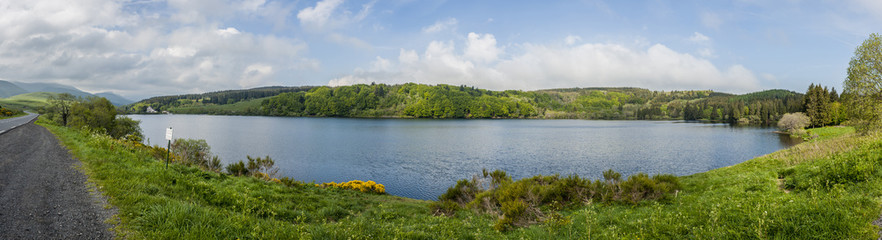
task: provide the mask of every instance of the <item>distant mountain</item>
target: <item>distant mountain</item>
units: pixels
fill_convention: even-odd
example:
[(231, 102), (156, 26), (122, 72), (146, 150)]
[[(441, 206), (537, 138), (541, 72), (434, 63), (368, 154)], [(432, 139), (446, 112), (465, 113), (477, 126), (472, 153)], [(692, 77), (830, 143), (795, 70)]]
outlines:
[(31, 83), (15, 82), (11, 82), (28, 92), (41, 92), (64, 93), (68, 93), (78, 97), (83, 97), (94, 96), (93, 94), (82, 91), (74, 87), (60, 84), (52, 83)]
[(128, 105), (129, 104), (134, 103), (134, 101), (130, 100), (118, 95), (111, 92), (101, 92), (103, 93), (98, 93), (94, 94), (94, 95), (108, 99), (113, 105), (118, 106)]
[(28, 93), (28, 91), (10, 82), (6, 81), (0, 80), (0, 98), (6, 98), (17, 95), (21, 94)]

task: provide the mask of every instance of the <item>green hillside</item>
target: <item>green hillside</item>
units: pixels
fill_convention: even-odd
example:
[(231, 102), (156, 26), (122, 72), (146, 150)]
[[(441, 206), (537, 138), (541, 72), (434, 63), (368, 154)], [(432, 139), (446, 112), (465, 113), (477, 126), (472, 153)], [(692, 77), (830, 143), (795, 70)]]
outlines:
[(308, 86), (300, 87), (263, 87), (250, 89), (236, 90), (229, 90), (197, 94), (191, 94), (168, 96), (160, 96), (147, 99), (125, 106), (127, 113), (148, 113), (148, 106), (158, 112), (167, 111), (174, 113), (205, 114), (251, 115), (259, 115), (258, 106), (251, 100), (275, 96), (281, 93), (307, 91), (313, 88)]
[(179, 114), (201, 114), (224, 115), (258, 115), (262, 101), (270, 97), (264, 97), (266, 98), (261, 98), (245, 100), (229, 104), (225, 104), (221, 105), (217, 104), (207, 104), (200, 102), (196, 102), (189, 104), (169, 108), (168, 111)]
[[(666, 120), (675, 119), (770, 124), (775, 122), (785, 113), (802, 111), (802, 94), (784, 90), (769, 90), (741, 95), (737, 95), (706, 90), (672, 91), (654, 91), (638, 88), (575, 88), (528, 91), (494, 91), (465, 86), (435, 85), (409, 83), (397, 85), (376, 84), (333, 87), (275, 87), (173, 96), (156, 97), (126, 106), (129, 113), (146, 113), (148, 106), (157, 111), (167, 111), (175, 113), (286, 116), (402, 118), (517, 118), (568, 119)], [(255, 99), (262, 99), (258, 105)]]
[(33, 93), (28, 93), (16, 95), (8, 98), (0, 98), (0, 106), (17, 109), (28, 110), (34, 110), (34, 111), (40, 107), (45, 106), (48, 102), (49, 97), (57, 95), (56, 93), (42, 92), (35, 92)]

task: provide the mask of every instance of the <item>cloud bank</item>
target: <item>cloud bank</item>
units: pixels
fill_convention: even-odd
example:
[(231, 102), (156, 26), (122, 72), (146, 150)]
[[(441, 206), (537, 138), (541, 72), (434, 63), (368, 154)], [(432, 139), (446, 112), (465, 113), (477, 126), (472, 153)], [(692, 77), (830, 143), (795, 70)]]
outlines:
[[(760, 85), (754, 73), (743, 66), (738, 64), (719, 68), (706, 58), (676, 51), (662, 44), (656, 44), (645, 47), (630, 47), (618, 44), (602, 43), (591, 43), (577, 44), (579, 37), (569, 36), (561, 41), (566, 45), (540, 44), (525, 44), (499, 47), (493, 34), (469, 33), (464, 42), (466, 48), (458, 49), (453, 41), (432, 41), (419, 55), (416, 50), (401, 49), (397, 61), (379, 57), (366, 69), (357, 69), (351, 74), (330, 80), (329, 85), (334, 86), (376, 82), (392, 84), (410, 82), (433, 84), (441, 83), (457, 85), (467, 85), (499, 90), (506, 89), (534, 90), (539, 89), (579, 87), (641, 87), (656, 90), (707, 89), (740, 93), (759, 90)], [(708, 37), (696, 32), (690, 39), (704, 43), (710, 41)]]
[(156, 4), (151, 2), (126, 2), (103, 0), (84, 1), (1, 1), (0, 8), (4, 10), (0, 17), (0, 79), (69, 84), (93, 92), (111, 90), (127, 96), (140, 97), (165, 94), (254, 87), (274, 83), (279, 72), (315, 68), (316, 61), (301, 56), (308, 45), (300, 40), (245, 32), (240, 29), (222, 25), (222, 19), (233, 17), (278, 17), (277, 7), (260, 0), (233, 3), (219, 0), (191, 1), (169, 1), (167, 10), (146, 12), (142, 6), (131, 6), (125, 4)]

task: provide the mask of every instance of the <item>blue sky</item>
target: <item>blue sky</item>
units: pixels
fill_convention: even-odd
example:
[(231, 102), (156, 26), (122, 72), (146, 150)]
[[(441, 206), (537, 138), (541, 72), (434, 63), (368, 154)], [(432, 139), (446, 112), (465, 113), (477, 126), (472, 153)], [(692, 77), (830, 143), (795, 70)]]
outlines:
[(826, 1), (779, 0), (691, 1), (438, 1), (383, 0), (369, 1), (335, 0), (311, 1), (139, 0), (88, 0), (80, 1), (20, 1), (0, 3), (0, 79), (27, 82), (51, 82), (72, 85), (90, 92), (110, 91), (132, 98), (278, 85), (344, 85), (360, 83), (394, 83), (461, 84), (497, 90), (510, 89), (527, 90), (574, 87), (640, 87), (655, 90), (709, 89), (722, 92), (741, 93), (777, 88), (804, 92), (811, 82), (841, 89), (848, 63), (857, 45), (882, 26), (882, 2), (866, 0)]

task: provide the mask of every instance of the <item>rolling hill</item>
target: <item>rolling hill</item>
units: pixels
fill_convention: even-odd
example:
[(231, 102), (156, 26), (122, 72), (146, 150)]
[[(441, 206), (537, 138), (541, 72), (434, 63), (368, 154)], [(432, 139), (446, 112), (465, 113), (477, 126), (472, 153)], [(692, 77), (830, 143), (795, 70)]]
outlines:
[(0, 103), (13, 108), (32, 109), (46, 103), (46, 99), (53, 94), (64, 93), (68, 93), (78, 97), (103, 97), (109, 100), (113, 105), (120, 106), (130, 104), (134, 102), (111, 92), (105, 92), (94, 94), (83, 91), (71, 86), (53, 83), (27, 83), (21, 82), (0, 80)]
[(768, 90), (740, 95), (703, 90), (669, 91), (655, 91), (639, 88), (574, 88), (527, 91), (510, 90), (504, 91), (493, 91), (466, 86), (432, 85), (410, 83), (394, 85), (380, 84), (331, 87), (272, 87), (214, 92), (209, 93), (154, 97), (126, 106), (128, 113), (148, 113), (147, 109), (176, 113), (199, 114), (285, 116), (383, 118), (510, 118), (640, 120), (704, 120), (716, 122), (767, 124), (774, 123), (785, 113), (802, 111), (803, 94), (785, 90)]

